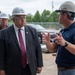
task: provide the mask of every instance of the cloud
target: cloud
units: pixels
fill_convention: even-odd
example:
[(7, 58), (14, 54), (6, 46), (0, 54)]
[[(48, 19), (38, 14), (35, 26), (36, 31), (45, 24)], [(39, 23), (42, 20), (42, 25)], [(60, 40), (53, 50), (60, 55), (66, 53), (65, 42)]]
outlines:
[[(52, 1), (53, 1), (53, 6), (54, 6), (53, 10), (55, 10), (59, 8), (59, 7), (63, 2), (67, 1), (67, 0), (64, 1), (64, 0), (0, 0), (0, 10), (6, 13), (11, 14), (13, 9), (13, 8), (17, 7), (21, 7), (25, 10), (26, 14), (31, 13), (31, 14), (35, 14), (35, 13), (38, 9), (41, 14), (45, 8), (46, 9), (52, 11)], [(74, 0), (71, 2), (75, 2), (75, 0)], [(72, 0), (68, 0), (69, 1), (70, 1)]]

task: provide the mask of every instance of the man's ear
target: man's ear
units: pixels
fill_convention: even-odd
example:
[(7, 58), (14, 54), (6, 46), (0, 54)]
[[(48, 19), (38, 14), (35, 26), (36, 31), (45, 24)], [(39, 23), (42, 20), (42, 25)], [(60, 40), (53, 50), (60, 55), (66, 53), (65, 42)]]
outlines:
[(16, 19), (12, 18), (12, 21), (15, 22), (15, 20)]

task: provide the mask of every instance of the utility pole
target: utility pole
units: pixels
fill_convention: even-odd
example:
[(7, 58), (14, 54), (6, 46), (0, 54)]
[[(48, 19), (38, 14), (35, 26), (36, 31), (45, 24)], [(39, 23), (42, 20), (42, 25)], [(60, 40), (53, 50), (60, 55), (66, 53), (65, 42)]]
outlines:
[[(54, 9), (53, 0), (52, 1), (52, 14), (53, 12), (53, 7)], [(52, 15), (52, 23), (53, 21), (53, 13)]]

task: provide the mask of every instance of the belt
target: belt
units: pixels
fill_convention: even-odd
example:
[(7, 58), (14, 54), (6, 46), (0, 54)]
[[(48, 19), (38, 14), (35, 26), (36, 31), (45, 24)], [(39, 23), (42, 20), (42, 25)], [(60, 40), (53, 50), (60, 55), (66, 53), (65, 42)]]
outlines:
[(75, 66), (70, 66), (72, 67), (58, 67), (58, 70), (66, 70), (75, 69)]

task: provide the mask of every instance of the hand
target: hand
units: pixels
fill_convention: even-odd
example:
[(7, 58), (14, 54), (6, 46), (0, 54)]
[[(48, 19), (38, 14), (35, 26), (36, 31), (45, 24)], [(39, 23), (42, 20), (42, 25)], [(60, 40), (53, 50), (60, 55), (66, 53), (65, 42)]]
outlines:
[(5, 71), (4, 70), (0, 70), (0, 75), (5, 75)]
[(37, 67), (37, 72), (38, 74), (41, 73), (42, 69), (42, 67)]
[(65, 42), (64, 38), (63, 38), (61, 33), (58, 35), (57, 33), (56, 36), (54, 39), (56, 43), (62, 46), (66, 45), (65, 44)]
[(50, 33), (47, 34), (43, 33), (42, 34), (42, 40), (44, 44), (45, 42), (45, 44), (49, 42), (50, 42)]

